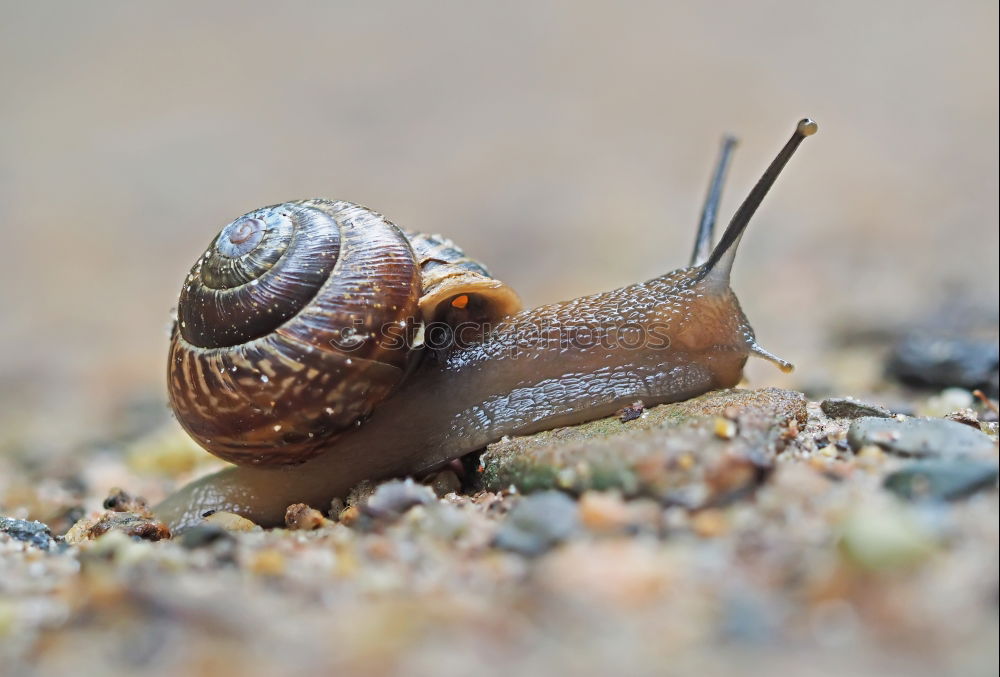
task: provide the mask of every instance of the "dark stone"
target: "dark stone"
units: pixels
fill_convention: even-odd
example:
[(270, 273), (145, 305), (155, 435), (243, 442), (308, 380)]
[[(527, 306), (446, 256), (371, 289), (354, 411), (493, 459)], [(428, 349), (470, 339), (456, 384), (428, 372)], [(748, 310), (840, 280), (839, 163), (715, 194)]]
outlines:
[(236, 540), (230, 533), (218, 525), (208, 524), (200, 524), (184, 531), (180, 539), (180, 544), (186, 549), (196, 549), (211, 546), (217, 543), (224, 542), (232, 542)]
[(961, 460), (930, 460), (914, 462), (887, 476), (884, 482), (885, 488), (903, 498), (914, 500), (955, 500), (969, 496), (979, 491), (995, 487), (998, 476), (998, 467), (996, 463), (963, 459)]
[(497, 533), (494, 542), (497, 547), (530, 556), (540, 555), (558, 543), (565, 540), (578, 529), (578, 518), (576, 502), (564, 493), (557, 491), (545, 491), (525, 497), (511, 511)]
[(637, 401), (619, 410), (616, 414), (620, 422), (624, 423), (641, 417), (645, 409), (643, 401)]
[(852, 421), (847, 438), (851, 448), (856, 451), (867, 445), (876, 445), (893, 454), (909, 457), (960, 457), (993, 455), (994, 443), (988, 436), (966, 425), (943, 419), (919, 418), (908, 418), (903, 420), (866, 417)]
[(996, 340), (986, 340), (940, 337), (924, 335), (913, 335), (904, 339), (895, 346), (888, 359), (887, 370), (889, 375), (908, 385), (931, 388), (958, 387), (969, 389), (980, 389), (993, 397), (998, 396), (998, 370), (1000, 366), (1000, 351)]
[(820, 406), (825, 415), (832, 418), (854, 419), (864, 417), (892, 418), (894, 413), (880, 406), (860, 401), (850, 397), (844, 398), (829, 398), (822, 401)]
[(0, 517), (0, 533), (5, 533), (12, 538), (29, 544), (43, 550), (50, 550), (55, 543), (48, 526), (42, 522), (16, 519), (5, 517)]

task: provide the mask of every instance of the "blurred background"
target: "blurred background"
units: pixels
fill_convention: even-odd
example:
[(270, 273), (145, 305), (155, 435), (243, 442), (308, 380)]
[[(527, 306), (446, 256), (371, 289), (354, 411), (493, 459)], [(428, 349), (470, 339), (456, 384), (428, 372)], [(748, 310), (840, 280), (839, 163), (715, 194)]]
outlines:
[(788, 377), (762, 362), (747, 371), (752, 384), (835, 389), (839, 384), (830, 351), (844, 336), (908, 326), (944, 308), (960, 308), (959, 316), (995, 327), (998, 295), (997, 4), (983, 1), (623, 3), (533, 2), (298, 2), (280, 9), (270, 3), (3, 3), (0, 40), (0, 225), (6, 256), (0, 271), (0, 421), (7, 436), (54, 448), (97, 435), (136, 402), (162, 410), (168, 323), (184, 274), (220, 227), (257, 206), (303, 197), (341, 198), (369, 205), (404, 227), (448, 234), (520, 291), (529, 306), (625, 285), (686, 264), (709, 173), (724, 131), (741, 136), (721, 213), (726, 220), (802, 115), (815, 117), (821, 132), (803, 146), (755, 218), (736, 266), (733, 284), (764, 346), (798, 364)]

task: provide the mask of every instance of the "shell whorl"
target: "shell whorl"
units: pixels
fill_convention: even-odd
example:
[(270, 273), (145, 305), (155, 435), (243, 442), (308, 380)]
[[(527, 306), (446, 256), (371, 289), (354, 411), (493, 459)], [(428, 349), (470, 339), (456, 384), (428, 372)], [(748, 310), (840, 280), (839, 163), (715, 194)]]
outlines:
[(251, 212), (226, 226), (194, 266), (183, 287), (171, 343), (168, 382), (171, 403), (181, 424), (207, 451), (239, 464), (281, 465), (299, 463), (320, 452), (342, 430), (364, 419), (401, 382), (411, 355), (411, 342), (420, 319), (421, 271), (406, 235), (381, 215), (351, 203), (318, 200), (283, 203)]
[(276, 329), (300, 310), (316, 295), (338, 260), (341, 239), (338, 225), (330, 212), (319, 205), (288, 203), (255, 210), (233, 221), (221, 231), (194, 265), (181, 292), (178, 308), (178, 324), (182, 337), (193, 345), (206, 348), (233, 346), (263, 336)]
[(168, 384), (170, 402), (181, 425), (209, 452), (237, 464), (296, 465), (327, 449), (346, 428), (362, 422), (380, 402), (392, 394), (419, 357), (416, 338), (420, 325), (433, 322), (474, 327), (462, 337), (478, 341), (495, 321), (520, 309), (518, 295), (445, 237), (402, 231), (378, 213), (348, 202), (314, 199), (263, 207), (234, 220), (219, 233), (190, 271), (182, 290), (169, 353)]

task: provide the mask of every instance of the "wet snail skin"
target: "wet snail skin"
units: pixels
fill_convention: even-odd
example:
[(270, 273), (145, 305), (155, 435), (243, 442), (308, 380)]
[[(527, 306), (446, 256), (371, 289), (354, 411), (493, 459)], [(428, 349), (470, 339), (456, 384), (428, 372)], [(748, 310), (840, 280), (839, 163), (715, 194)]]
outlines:
[(168, 396), (179, 423), (202, 447), (237, 466), (199, 479), (167, 498), (153, 511), (174, 529), (192, 526), (208, 511), (233, 511), (265, 526), (281, 525), (287, 505), (305, 503), (323, 509), (361, 480), (424, 473), (508, 435), (521, 435), (607, 416), (638, 398), (650, 405), (681, 400), (739, 383), (747, 357), (754, 353), (790, 371), (791, 365), (762, 349), (728, 282), (738, 243), (758, 206), (803, 139), (817, 132), (816, 122), (804, 118), (756, 184), (714, 247), (711, 243), (724, 176), (734, 141), (724, 141), (702, 215), (690, 265), (644, 282), (568, 301), (521, 311), (518, 295), (446, 238), (403, 231), (376, 212), (348, 202), (317, 199), (290, 202), (255, 210), (226, 225), (191, 270), (181, 292), (168, 360)]

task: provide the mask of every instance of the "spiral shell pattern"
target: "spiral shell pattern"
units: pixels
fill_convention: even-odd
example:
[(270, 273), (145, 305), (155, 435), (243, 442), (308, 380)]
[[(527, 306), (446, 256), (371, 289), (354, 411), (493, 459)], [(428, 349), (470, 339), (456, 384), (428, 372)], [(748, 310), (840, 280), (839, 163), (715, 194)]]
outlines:
[(382, 216), (357, 204), (316, 199), (275, 205), (250, 212), (225, 227), (192, 269), (183, 287), (169, 353), (168, 386), (171, 405), (183, 427), (209, 452), (237, 464), (286, 465), (303, 462), (328, 446), (341, 431), (363, 420), (401, 381), (411, 355), (410, 345), (420, 319), (421, 271), (406, 234)]

